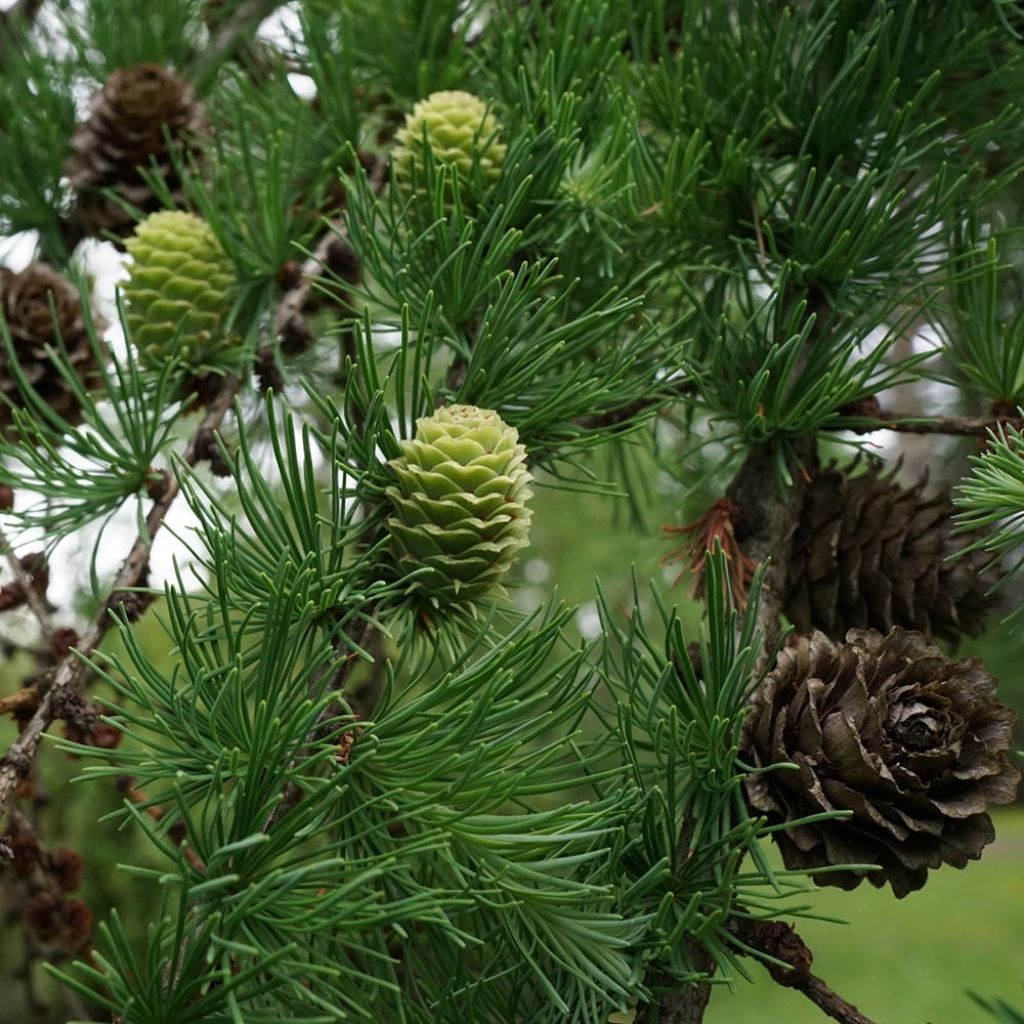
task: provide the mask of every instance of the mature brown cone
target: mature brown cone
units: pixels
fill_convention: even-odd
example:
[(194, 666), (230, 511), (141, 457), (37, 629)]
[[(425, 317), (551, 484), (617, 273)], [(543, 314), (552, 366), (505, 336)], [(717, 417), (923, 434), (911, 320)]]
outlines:
[(814, 876), (817, 883), (852, 889), (866, 877), (879, 888), (888, 882), (898, 898), (925, 885), (928, 869), (947, 863), (962, 868), (995, 837), (988, 807), (1013, 802), (1021, 776), (1010, 755), (1016, 715), (995, 698), (996, 681), (975, 658), (951, 662), (921, 634), (896, 628), (885, 637), (874, 631), (850, 630), (845, 644), (836, 644), (818, 631), (782, 651), (775, 669), (765, 678), (743, 727), (740, 756), (757, 770), (788, 761), (798, 767), (751, 774), (744, 783), (749, 805), (776, 825), (828, 811), (848, 810), (851, 818), (796, 825), (774, 834), (787, 868), (800, 870), (858, 864), (879, 866), (879, 871), (842, 870)]
[(168, 145), (187, 147), (204, 131), (203, 113), (188, 84), (171, 70), (156, 64), (142, 64), (114, 71), (92, 99), (89, 119), (78, 125), (71, 139), (72, 152), (65, 162), (64, 171), (78, 195), (76, 214), (90, 235), (108, 231), (123, 237), (133, 230), (134, 218), (120, 204), (102, 194), (101, 189), (111, 189), (127, 202), (146, 213), (162, 208), (139, 169), (150, 170), (154, 160), (173, 196), (180, 197), (181, 186)]
[(799, 633), (818, 628), (834, 639), (842, 639), (849, 628), (874, 628), (884, 632), (897, 625), (956, 643), (962, 634), (977, 635), (997, 600), (986, 593), (998, 577), (983, 570), (991, 556), (977, 550), (949, 562), (948, 557), (966, 547), (975, 536), (953, 533), (954, 508), (947, 493), (923, 498), (927, 478), (905, 488), (893, 479), (899, 467), (887, 470), (884, 464), (873, 460), (864, 473), (854, 476), (833, 467), (819, 472), (810, 480), (790, 556), (785, 611)]
[[(0, 310), (8, 325), (20, 371), (50, 407), (71, 424), (80, 423), (80, 404), (67, 381), (55, 367), (46, 351), (47, 344), (59, 350), (62, 342), (68, 361), (86, 386), (96, 383), (97, 365), (86, 329), (83, 308), (77, 288), (45, 264), (33, 263), (18, 274), (0, 267)], [(16, 406), (23, 406), (24, 399), (16, 384), (6, 347), (0, 344), (0, 392)], [(0, 428), (9, 427), (12, 421), (11, 408), (0, 402)], [(99, 333), (105, 325), (94, 315), (94, 327)]]

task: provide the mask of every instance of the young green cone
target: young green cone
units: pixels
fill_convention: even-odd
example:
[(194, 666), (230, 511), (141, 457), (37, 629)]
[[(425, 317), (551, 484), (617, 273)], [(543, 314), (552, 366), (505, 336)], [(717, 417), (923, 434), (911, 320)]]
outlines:
[(181, 211), (160, 211), (143, 220), (125, 244), (132, 259), (129, 278), (123, 287), (129, 331), (144, 363), (155, 368), (175, 356), (194, 367), (220, 362), (231, 342), (224, 329), (224, 320), (230, 308), (235, 278), (233, 266), (209, 226), (197, 216)]
[(396, 175), (400, 181), (407, 181), (412, 175), (414, 166), (421, 174), (424, 166), (424, 133), (435, 161), (458, 170), (461, 182), (470, 183), (474, 168), (478, 166), (484, 182), (489, 185), (498, 178), (507, 147), (498, 140), (499, 124), (482, 100), (471, 94), (460, 91), (443, 91), (434, 93), (417, 103), (396, 135), (397, 144), (394, 155)]
[(415, 440), (401, 442), (403, 454), (390, 462), (397, 483), (386, 490), (394, 509), (388, 523), (398, 564), (407, 571), (430, 570), (411, 581), (410, 592), (435, 607), (470, 603), (497, 586), (520, 549), (527, 545), (531, 512), (527, 507), (532, 477), (526, 466), (526, 448), (518, 442), (518, 432), (492, 411), (466, 405), (452, 405), (418, 421)]

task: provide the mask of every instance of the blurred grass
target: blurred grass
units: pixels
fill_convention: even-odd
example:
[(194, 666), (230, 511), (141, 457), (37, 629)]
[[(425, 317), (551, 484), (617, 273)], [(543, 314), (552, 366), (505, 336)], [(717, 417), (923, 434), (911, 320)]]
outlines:
[[(851, 893), (822, 888), (809, 896), (815, 913), (845, 919), (845, 926), (818, 921), (798, 921), (798, 930), (816, 956), (813, 971), (870, 1018), (886, 1024), (992, 1024), (992, 1019), (967, 997), (968, 987), (986, 996), (999, 995), (1014, 1005), (1024, 1006), (1024, 808), (1015, 808), (994, 814), (998, 838), (978, 862), (961, 871), (946, 867), (931, 873), (926, 887), (902, 900), (866, 884)], [(802, 994), (776, 985), (761, 967), (752, 964), (753, 984), (737, 978), (735, 995), (723, 986), (713, 996), (705, 1024), (820, 1024), (826, 1018)]]

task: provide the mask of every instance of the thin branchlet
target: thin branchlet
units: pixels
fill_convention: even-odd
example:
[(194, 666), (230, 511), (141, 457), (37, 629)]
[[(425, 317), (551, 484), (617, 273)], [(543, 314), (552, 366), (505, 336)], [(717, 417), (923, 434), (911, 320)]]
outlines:
[[(139, 533), (116, 577), (108, 600), (76, 645), (38, 685), (41, 695), (33, 715), (0, 762), (0, 815), (5, 810), (18, 783), (31, 772), (43, 735), (57, 716), (66, 694), (78, 691), (89, 672), (85, 660), (92, 654), (115, 621), (111, 613), (132, 611), (130, 618), (137, 618), (147, 602), (145, 594), (136, 590), (145, 583), (153, 541), (180, 489), (177, 477), (171, 476), (149, 510), (143, 531)], [(226, 377), (181, 457), (186, 466), (196, 465), (212, 431), (218, 428), (229, 410), (241, 385), (237, 378)]]

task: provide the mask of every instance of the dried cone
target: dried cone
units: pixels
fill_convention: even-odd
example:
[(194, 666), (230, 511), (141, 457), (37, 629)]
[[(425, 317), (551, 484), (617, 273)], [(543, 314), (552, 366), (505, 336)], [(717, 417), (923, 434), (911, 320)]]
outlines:
[(410, 582), (410, 591), (423, 602), (436, 607), (470, 603), (496, 587), (527, 542), (531, 513), (525, 504), (532, 495), (525, 447), (518, 442), (518, 431), (504, 423), (497, 413), (466, 405), (452, 405), (418, 421), (415, 440), (401, 442), (403, 454), (390, 462), (397, 483), (386, 490), (394, 511), (388, 522), (399, 567), (407, 571), (430, 570)]
[(236, 281), (232, 264), (209, 226), (196, 216), (180, 211), (159, 211), (145, 219), (125, 244), (132, 259), (129, 278), (123, 288), (129, 332), (144, 364), (157, 368), (174, 356), (193, 367), (216, 365), (235, 348), (223, 325), (232, 301), (232, 292)]
[(818, 628), (834, 639), (841, 639), (849, 628), (873, 628), (884, 632), (897, 625), (956, 643), (963, 634), (978, 635), (996, 600), (986, 593), (997, 578), (983, 569), (990, 557), (980, 550), (950, 561), (949, 557), (967, 546), (974, 537), (953, 534), (955, 509), (946, 493), (924, 498), (926, 478), (906, 489), (894, 480), (896, 469), (887, 472), (883, 464), (874, 462), (858, 477), (834, 468), (818, 473), (809, 484), (790, 559), (785, 611), (799, 633)]
[(123, 206), (100, 191), (108, 188), (132, 206), (147, 214), (162, 207), (139, 170), (151, 171), (154, 161), (172, 195), (180, 199), (181, 181), (175, 170), (171, 149), (177, 146), (190, 150), (205, 126), (201, 109), (189, 85), (171, 70), (156, 64), (142, 64), (114, 71), (92, 99), (89, 119), (78, 125), (71, 139), (72, 152), (65, 162), (64, 171), (78, 195), (76, 214), (89, 234), (108, 232), (124, 237), (132, 231), (135, 219)]
[(835, 644), (819, 631), (781, 652), (776, 669), (765, 678), (742, 730), (741, 757), (759, 770), (787, 761), (798, 767), (749, 775), (745, 783), (749, 805), (776, 825), (828, 811), (851, 811), (851, 818), (802, 824), (774, 833), (787, 868), (801, 870), (859, 864), (879, 866), (879, 871), (841, 870), (814, 876), (818, 883), (852, 890), (866, 876), (876, 887), (889, 883), (898, 898), (925, 885), (928, 870), (946, 863), (962, 868), (995, 837), (988, 807), (1014, 800), (1021, 775), (1009, 755), (1016, 715), (995, 698), (996, 682), (976, 659), (949, 661), (920, 634), (896, 628), (885, 637), (874, 631), (851, 630), (845, 644)]
[[(52, 361), (46, 350), (47, 346), (66, 353), (66, 360), (86, 387), (95, 384), (98, 375), (96, 360), (85, 325), (85, 315), (78, 291), (72, 284), (45, 264), (33, 263), (19, 273), (0, 268), (0, 309), (7, 323), (20, 371), (50, 408), (72, 425), (80, 423), (80, 403), (71, 386)], [(17, 385), (6, 347), (0, 344), (0, 393), (15, 406), (24, 407), (25, 399)], [(0, 428), (10, 427), (12, 420), (11, 408), (5, 403), (0, 403)], [(93, 320), (96, 331), (102, 331), (105, 325), (95, 316)]]
[(417, 103), (396, 135), (394, 166), (399, 181), (406, 182), (413, 176), (413, 169), (422, 174), (425, 159), (424, 135), (428, 141), (435, 162), (457, 169), (464, 191), (472, 181), (474, 168), (478, 168), (484, 184), (491, 184), (498, 178), (507, 147), (498, 140), (499, 125), (483, 101), (471, 94), (459, 91), (444, 91), (434, 93)]

